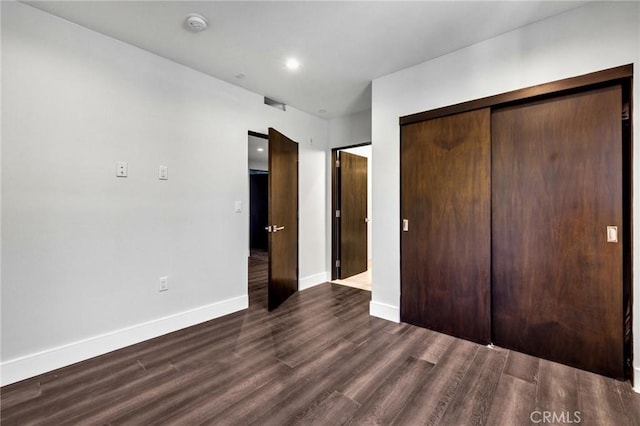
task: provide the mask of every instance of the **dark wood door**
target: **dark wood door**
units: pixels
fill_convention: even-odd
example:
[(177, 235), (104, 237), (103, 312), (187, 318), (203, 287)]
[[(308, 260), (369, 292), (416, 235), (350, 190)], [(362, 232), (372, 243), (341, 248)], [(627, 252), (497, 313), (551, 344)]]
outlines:
[(401, 137), (401, 216), (406, 222), (401, 233), (401, 317), (403, 321), (481, 343), (488, 343), (490, 339), (490, 113), (488, 108), (403, 126)]
[(269, 260), (268, 301), (269, 310), (275, 309), (291, 295), (298, 290), (298, 144), (270, 127), (269, 132)]
[(368, 267), (367, 236), (367, 158), (342, 151), (340, 155), (340, 209), (341, 213), (340, 224), (340, 278), (346, 278), (366, 271)]
[[(623, 378), (622, 200), (621, 87), (615, 86), (496, 110), (492, 115), (492, 160), (493, 164), (492, 193), (493, 215), (492, 220), (493, 280), (492, 297), (493, 319), (493, 341), (498, 345), (610, 376)], [(607, 226), (617, 226), (619, 242), (607, 242)]]

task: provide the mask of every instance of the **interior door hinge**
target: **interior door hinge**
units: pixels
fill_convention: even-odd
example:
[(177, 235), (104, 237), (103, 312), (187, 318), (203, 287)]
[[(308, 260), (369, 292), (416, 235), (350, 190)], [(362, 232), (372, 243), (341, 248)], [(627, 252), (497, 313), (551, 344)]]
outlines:
[(628, 102), (626, 102), (623, 104), (622, 111), (622, 120), (625, 121), (630, 119), (630, 106)]
[(336, 160), (336, 167), (339, 168), (340, 166), (340, 160)]
[(337, 267), (335, 268), (339, 268), (341, 266), (341, 262), (340, 260), (336, 260), (335, 266)]
[(340, 218), (341, 216), (341, 212), (340, 210), (336, 210), (335, 218), (336, 216), (336, 218)]

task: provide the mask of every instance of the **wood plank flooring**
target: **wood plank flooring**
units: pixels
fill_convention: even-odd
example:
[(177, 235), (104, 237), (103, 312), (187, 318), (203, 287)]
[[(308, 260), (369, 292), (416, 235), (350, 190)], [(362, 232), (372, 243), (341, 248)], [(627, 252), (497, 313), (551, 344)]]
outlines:
[(515, 425), (542, 424), (543, 415), (554, 421), (543, 424), (640, 425), (640, 395), (633, 393), (628, 382), (621, 382), (508, 350), (486, 347), (406, 324), (391, 323), (368, 315), (369, 292), (327, 283), (295, 294), (276, 311), (266, 311), (266, 260), (259, 255), (249, 259), (249, 309), (1, 388), (1, 425), (197, 425), (340, 425), (344, 424), (455, 425)]

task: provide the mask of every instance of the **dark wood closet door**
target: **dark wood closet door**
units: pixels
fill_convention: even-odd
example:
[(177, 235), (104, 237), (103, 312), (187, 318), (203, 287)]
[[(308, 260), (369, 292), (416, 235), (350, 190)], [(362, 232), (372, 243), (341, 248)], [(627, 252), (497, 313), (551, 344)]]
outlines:
[(268, 310), (275, 309), (291, 295), (298, 290), (298, 150), (298, 144), (270, 127), (269, 132), (269, 203), (268, 212), (270, 229), (269, 236)]
[[(493, 285), (492, 289), (493, 341), (498, 345), (613, 377), (623, 377), (622, 230), (621, 87), (615, 86), (497, 110), (492, 113), (492, 195), (493, 213), (492, 217)], [(619, 242), (607, 242), (607, 226), (617, 226)]]
[(367, 242), (367, 158), (345, 152), (340, 152), (340, 207), (341, 211), (340, 246), (340, 258), (341, 262), (340, 273), (340, 278), (346, 278), (364, 272), (368, 269)]
[(490, 337), (490, 109), (483, 109), (408, 125), (402, 127), (401, 142), (401, 216), (407, 223), (407, 231), (401, 232), (401, 317), (403, 321), (481, 343), (489, 343)]

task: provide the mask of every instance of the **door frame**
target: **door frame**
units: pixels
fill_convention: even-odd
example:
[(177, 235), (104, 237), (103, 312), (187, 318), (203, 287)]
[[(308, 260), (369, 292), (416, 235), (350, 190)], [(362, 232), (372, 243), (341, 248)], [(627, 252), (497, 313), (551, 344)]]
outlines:
[[(623, 323), (620, 327), (625, 341), (627, 332), (630, 337), (623, 345), (624, 376), (633, 382), (633, 340), (633, 250), (633, 166), (633, 63), (617, 67), (512, 91), (496, 95), (400, 117), (399, 122), (400, 127), (410, 124), (487, 107), (492, 108), (547, 98), (620, 83), (622, 89), (623, 117), (626, 111), (628, 125), (624, 125), (621, 117), (622, 134), (623, 188), (623, 284)], [(402, 226), (399, 222), (398, 231), (402, 238)], [(400, 284), (402, 289), (402, 277), (400, 277)], [(402, 166), (399, 171), (402, 175)]]
[[(337, 162), (339, 158), (339, 151), (359, 147), (372, 145), (372, 142), (367, 142), (363, 143), (355, 144), (340, 147), (332, 148), (331, 153), (331, 241), (331, 280), (340, 279), (339, 268), (336, 264), (340, 258), (340, 221), (336, 214), (340, 207), (340, 177), (338, 170)], [(370, 203), (373, 201), (369, 200), (366, 202)]]

